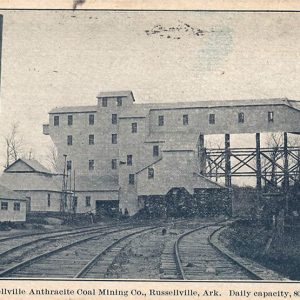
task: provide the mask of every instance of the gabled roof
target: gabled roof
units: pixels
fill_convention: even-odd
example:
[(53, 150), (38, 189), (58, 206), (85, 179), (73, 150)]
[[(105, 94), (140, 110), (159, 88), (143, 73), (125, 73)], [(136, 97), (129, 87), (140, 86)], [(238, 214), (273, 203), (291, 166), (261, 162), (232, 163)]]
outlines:
[(2, 185), (0, 185), (0, 199), (11, 200), (19, 200), (26, 201), (26, 198), (22, 197), (19, 193), (13, 191)]
[(95, 176), (97, 175), (90, 176), (86, 176), (82, 175), (80, 176), (76, 176), (75, 188), (75, 192), (78, 191), (118, 191), (119, 188), (118, 179), (117, 177), (107, 175), (103, 176)]
[(96, 112), (97, 110), (97, 106), (66, 106), (64, 107), (57, 107), (53, 109), (49, 112), (49, 114), (53, 114), (68, 113), (81, 113)]
[[(6, 173), (22, 173), (22, 170), (15, 171), (9, 170), (14, 166), (22, 162), (26, 164), (32, 171), (31, 172), (50, 174), (51, 174), (51, 171), (46, 168), (40, 163), (36, 160), (30, 159), (20, 158), (10, 165), (3, 171)], [(24, 170), (25, 173), (29, 172), (26, 170)]]

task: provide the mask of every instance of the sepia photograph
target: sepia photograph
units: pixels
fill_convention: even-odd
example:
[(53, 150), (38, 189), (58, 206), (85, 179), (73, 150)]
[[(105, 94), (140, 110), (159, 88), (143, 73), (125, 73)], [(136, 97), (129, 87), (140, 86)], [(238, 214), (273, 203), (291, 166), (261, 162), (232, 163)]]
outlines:
[[(269, 281), (282, 282), (300, 280), (300, 48), (300, 13), (293, 12), (170, 10), (84, 10), (84, 1), (74, 1), (73, 8), (66, 10), (22, 10), (0, 9), (1, 82), (0, 100), (0, 279), (121, 280), (153, 280), (161, 282), (202, 281)], [(196, 297), (219, 296), (176, 290), (150, 290), (148, 296)], [(113, 288), (96, 291), (98, 296), (125, 296), (122, 291)], [(229, 296), (247, 298), (247, 291), (231, 291)], [(278, 294), (277, 298), (285, 298), (285, 294)], [(95, 295), (91, 291), (81, 295)]]

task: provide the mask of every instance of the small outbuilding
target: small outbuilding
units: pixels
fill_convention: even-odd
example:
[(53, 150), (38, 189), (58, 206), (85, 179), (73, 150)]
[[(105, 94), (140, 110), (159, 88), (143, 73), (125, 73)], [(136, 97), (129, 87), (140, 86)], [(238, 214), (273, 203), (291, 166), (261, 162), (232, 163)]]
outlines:
[(27, 199), (27, 212), (59, 212), (60, 210), (62, 183), (62, 177), (53, 173), (35, 160), (23, 159), (19, 159), (5, 169), (3, 174), (0, 178), (0, 184), (8, 188), (9, 189), (19, 193)]
[(1, 185), (0, 186), (0, 222), (10, 221), (13, 222), (25, 222), (26, 220), (26, 204), (27, 200), (18, 193), (11, 190)]

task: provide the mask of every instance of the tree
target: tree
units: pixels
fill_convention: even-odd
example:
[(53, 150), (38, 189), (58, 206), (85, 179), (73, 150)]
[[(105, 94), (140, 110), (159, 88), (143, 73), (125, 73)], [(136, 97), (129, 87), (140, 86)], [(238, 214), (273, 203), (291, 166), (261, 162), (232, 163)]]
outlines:
[(21, 137), (19, 135), (19, 124), (14, 122), (11, 126), (10, 132), (4, 137), (5, 141), (6, 153), (6, 157), (5, 168), (6, 168), (12, 163), (18, 159), (22, 154), (23, 148), (23, 141)]
[(52, 144), (49, 148), (47, 156), (47, 161), (50, 166), (51, 170), (55, 172), (58, 172), (58, 155), (56, 147)]

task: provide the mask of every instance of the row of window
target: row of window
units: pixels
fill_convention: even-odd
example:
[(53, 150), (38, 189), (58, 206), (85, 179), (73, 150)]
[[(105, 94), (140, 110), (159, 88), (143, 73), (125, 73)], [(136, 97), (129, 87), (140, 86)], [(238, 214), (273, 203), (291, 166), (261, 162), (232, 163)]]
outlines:
[[(89, 114), (89, 116), (88, 121), (89, 125), (94, 125), (95, 121), (95, 117), (94, 114)], [(60, 117), (58, 116), (54, 116), (53, 123), (54, 126), (59, 126), (60, 124)], [(67, 118), (67, 124), (70, 126), (74, 125), (73, 124), (73, 115), (68, 115)]]
[[(107, 97), (103, 97), (102, 100), (102, 107), (107, 107), (108, 102), (108, 98)], [(117, 97), (117, 101), (116, 102), (117, 106), (122, 106), (123, 101), (122, 98), (123, 97)]]
[[(1, 201), (1, 210), (8, 210), (8, 202), (6, 201)], [(13, 205), (13, 210), (16, 211), (20, 211), (20, 206), (21, 208), (20, 202), (14, 202)]]
[[(215, 114), (209, 114), (208, 120), (209, 124), (215, 124), (216, 122), (216, 118)], [(238, 123), (244, 123), (245, 121), (245, 116), (243, 112), (239, 112), (238, 115)], [(189, 116), (188, 114), (184, 114), (182, 118), (183, 124), (184, 125), (189, 125)], [(275, 112), (272, 111), (268, 112), (268, 122), (274, 122), (274, 113)], [(159, 116), (158, 117), (158, 125), (160, 126), (164, 126), (164, 117), (165, 116), (161, 115)]]
[[(128, 153), (126, 163), (128, 166), (132, 166), (133, 164), (133, 155), (129, 154)], [(154, 145), (153, 148), (153, 157), (158, 157), (159, 155), (159, 147), (158, 145)], [(95, 161), (93, 160), (89, 160), (88, 165), (89, 170), (92, 171), (95, 169)], [(118, 161), (117, 159), (112, 159), (111, 163), (111, 167), (113, 170), (117, 169)], [(67, 170), (71, 170), (72, 168), (72, 161), (70, 160), (68, 160), (66, 164)], [(50, 201), (50, 194), (48, 194), (48, 201)], [(48, 206), (50, 206), (49, 204)]]
[[(128, 182), (130, 185), (134, 185), (135, 183), (135, 174), (129, 174), (128, 177)], [(154, 179), (154, 168), (150, 167), (148, 169), (148, 179)]]
[[(89, 135), (88, 140), (88, 144), (90, 145), (94, 145), (95, 143), (95, 139), (94, 135)], [(73, 144), (73, 137), (72, 135), (68, 135), (67, 138), (67, 144), (68, 146), (72, 146)], [(111, 139), (111, 143), (113, 144), (117, 144), (117, 134), (112, 134)]]

